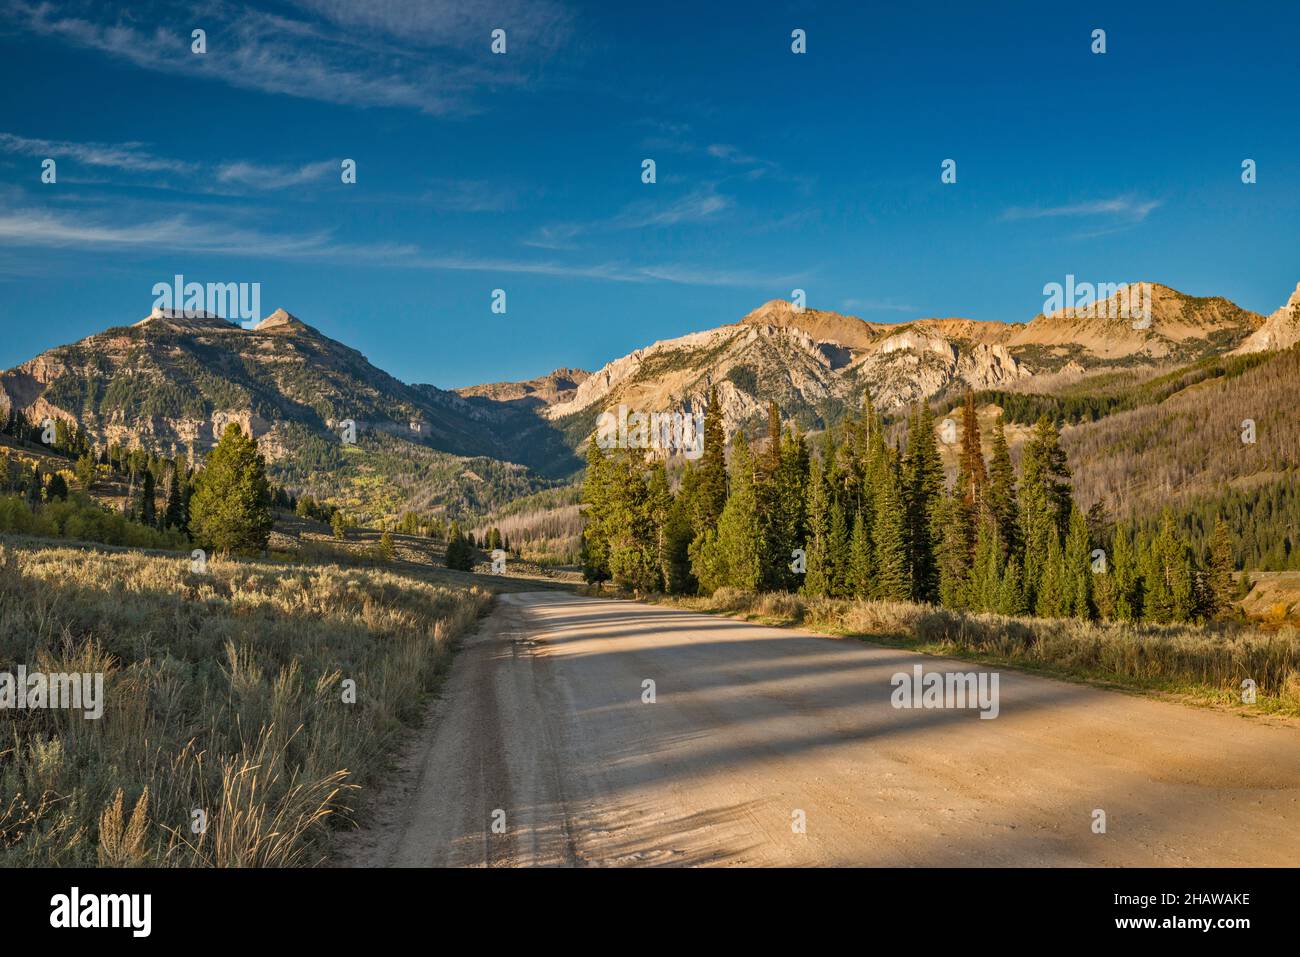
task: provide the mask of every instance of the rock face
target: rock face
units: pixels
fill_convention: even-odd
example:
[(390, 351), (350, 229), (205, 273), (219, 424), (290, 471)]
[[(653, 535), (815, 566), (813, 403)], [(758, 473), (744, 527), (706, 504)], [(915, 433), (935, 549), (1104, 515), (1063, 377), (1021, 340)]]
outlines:
[(114, 327), (72, 345), (58, 347), (0, 375), (0, 413), (15, 408), (38, 420), (48, 417), (76, 420), (97, 440), (202, 456), (231, 420), (252, 433), (270, 459), (316, 460), (321, 441), (336, 443), (338, 422), (347, 419), (390, 440), (414, 462), (430, 451), (516, 462), (558, 477), (577, 467), (573, 451), (587, 439), (602, 411), (699, 413), (715, 389), (727, 434), (764, 419), (768, 400), (776, 401), (785, 417), (812, 426), (870, 399), (885, 411), (949, 389), (1028, 387), (1041, 376), (1044, 391), (1102, 365), (1190, 361), (1210, 353), (1282, 348), (1300, 340), (1300, 287), (1268, 321), (1221, 298), (1199, 299), (1150, 283), (1150, 322), (1138, 322), (1118, 312), (1118, 293), (1089, 311), (1063, 310), (1019, 324), (939, 317), (889, 325), (773, 299), (736, 322), (647, 345), (590, 372), (564, 368), (525, 382), (502, 382), (449, 391), (430, 385), (406, 385), (371, 365), (363, 356), (279, 308), (249, 330), (215, 316), (158, 311), (133, 325)]
[(1236, 353), (1250, 353), (1263, 351), (1285, 349), (1300, 341), (1300, 282), (1286, 303), (1264, 320), (1263, 324), (1238, 347)]
[(314, 438), (338, 441), (334, 431), (341, 419), (456, 454), (508, 457), (508, 447), (500, 437), (473, 420), (475, 411), (460, 396), (427, 387), (409, 387), (370, 364), (361, 353), (327, 337), (280, 308), (249, 330), (215, 316), (158, 311), (130, 326), (115, 327), (71, 345), (56, 348), (0, 375), (0, 409), (17, 408), (38, 421), (46, 417), (78, 421), (98, 442), (140, 446), (169, 455), (182, 450), (197, 458), (213, 446), (229, 422), (236, 422), (255, 438), (272, 463), (304, 448)]
[(580, 386), (592, 375), (585, 370), (561, 367), (544, 376), (520, 382), (503, 382), (478, 385), (454, 390), (460, 396), (485, 398), (497, 402), (508, 402), (525, 404), (531, 407), (541, 407), (571, 400)]
[[(1154, 363), (1198, 356), (1232, 347), (1258, 328), (1263, 319), (1221, 298), (1198, 299), (1157, 284), (1144, 284), (1151, 307), (1149, 322), (1128, 317), (1129, 290), (1118, 291), (1089, 310), (1072, 310), (1036, 317), (1028, 323), (981, 322), (960, 318), (923, 319), (901, 324), (872, 323), (830, 311), (797, 308), (785, 300), (768, 301), (734, 324), (652, 344), (613, 361), (596, 371), (568, 398), (549, 405), (542, 413), (555, 421), (625, 405), (632, 411), (654, 412), (693, 411), (704, 407), (710, 387), (716, 388), (728, 435), (765, 414), (767, 400), (775, 400), (787, 417), (817, 418), (835, 404), (857, 404), (865, 393), (884, 411), (954, 387), (1001, 388), (1060, 370), (1075, 373), (1112, 361)], [(1136, 286), (1131, 296), (1144, 301)]]

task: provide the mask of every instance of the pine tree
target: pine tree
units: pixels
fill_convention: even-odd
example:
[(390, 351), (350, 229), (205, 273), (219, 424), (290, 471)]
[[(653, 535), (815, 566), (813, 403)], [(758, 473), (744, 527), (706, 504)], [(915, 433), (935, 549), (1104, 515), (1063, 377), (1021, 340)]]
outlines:
[(230, 423), (209, 456), (191, 501), (190, 524), (193, 535), (200, 543), (222, 552), (253, 552), (265, 549), (273, 523), (269, 505), (270, 493), (265, 474), (265, 464), (254, 440), (243, 433), (238, 424)]
[(182, 509), (181, 486), (181, 479), (174, 464), (168, 477), (164, 510), (162, 518), (162, 524), (165, 529), (178, 530), (184, 526), (184, 517)]
[(1210, 546), (1210, 562), (1207, 577), (1208, 605), (1206, 612), (1209, 616), (1222, 615), (1233, 607), (1236, 587), (1233, 577), (1234, 559), (1231, 532), (1226, 521), (1220, 516), (1216, 520)]
[(850, 529), (844, 508), (834, 496), (831, 500), (829, 528), (827, 540), (828, 574), (830, 585), (830, 594), (834, 597), (845, 597), (851, 593), (849, 565), (850, 559)]
[(66, 500), (68, 496), (68, 487), (65, 479), (58, 472), (54, 472), (50, 477), (46, 490), (46, 494), (49, 501), (61, 500), (62, 501)]
[(882, 471), (879, 486), (875, 489), (877, 506), (872, 532), (872, 539), (875, 556), (876, 596), (883, 599), (906, 600), (912, 595), (912, 579), (909, 569), (909, 559), (902, 497), (895, 471), (891, 468)]
[(774, 511), (769, 545), (772, 587), (796, 590), (801, 583), (801, 576), (791, 568), (796, 548), (804, 547), (807, 537), (806, 501), (809, 476), (809, 455), (804, 440), (793, 427), (783, 438), (772, 498)]
[(584, 579), (590, 583), (606, 581), (610, 578), (608, 519), (613, 493), (612, 464), (593, 438), (588, 445), (586, 465), (581, 494), (581, 510), (584, 520), (580, 550)]
[(973, 551), (973, 530), (971, 526), (971, 509), (956, 488), (952, 494), (944, 496), (935, 520), (935, 525), (940, 537), (938, 553), (939, 578), (938, 601), (946, 606), (956, 608), (968, 608)]
[(917, 404), (909, 420), (907, 451), (903, 461), (903, 501), (905, 512), (905, 534), (911, 583), (911, 597), (917, 601), (934, 601), (939, 585), (939, 572), (934, 552), (935, 514), (943, 497), (944, 487), (944, 474), (942, 462), (935, 439), (933, 417), (928, 405), (922, 401)]
[(1016, 477), (1005, 433), (1004, 420), (1000, 413), (995, 423), (992, 440), (992, 454), (989, 468), (987, 490), (985, 496), (986, 508), (995, 522), (1005, 557), (1020, 553), (1019, 514), (1015, 485)]
[(386, 562), (391, 562), (395, 559), (396, 553), (394, 541), (391, 531), (386, 526), (382, 530), (378, 548), (379, 557)]
[(663, 588), (669, 594), (693, 594), (699, 586), (690, 569), (690, 543), (696, 535), (690, 520), (694, 504), (693, 493), (696, 469), (688, 467), (681, 477), (681, 486), (673, 496), (664, 525), (659, 552), (659, 574), (663, 581)]
[(333, 537), (337, 540), (344, 540), (346, 536), (346, 525), (344, 516), (342, 510), (335, 510), (331, 519), (331, 526)]
[(1029, 615), (1029, 605), (1025, 594), (1019, 556), (1012, 555), (1006, 564), (998, 594), (995, 609), (1000, 614), (1016, 617)]
[(1112, 545), (1108, 563), (1108, 590), (1111, 596), (1111, 609), (1102, 613), (1104, 617), (1122, 621), (1136, 621), (1142, 617), (1142, 596), (1140, 570), (1128, 527), (1121, 525), (1116, 527), (1112, 540)]
[(830, 522), (830, 498), (824, 473), (823, 461), (819, 459), (813, 461), (808, 482), (808, 495), (807, 514), (808, 536), (805, 548), (806, 571), (802, 588), (803, 593), (811, 597), (823, 597), (829, 595), (831, 587), (829, 544)]
[[(147, 526), (154, 526), (157, 520), (156, 509), (155, 481), (151, 470), (145, 468), (142, 473), (140, 496), (134, 510), (139, 522)], [(266, 502), (269, 509), (269, 490), (268, 488)]]
[(743, 434), (739, 432), (733, 449), (729, 489), (726, 503), (718, 523), (716, 537), (709, 542), (713, 553), (706, 556), (696, 572), (702, 588), (710, 592), (723, 585), (748, 591), (757, 591), (762, 583), (763, 565), (763, 536), (759, 518), (754, 475), (754, 460)]
[(448, 568), (466, 571), (472, 570), (474, 561), (472, 542), (463, 534), (457, 521), (453, 521), (450, 528), (445, 554), (445, 562)]
[(722, 410), (717, 402), (715, 389), (710, 388), (707, 407), (705, 411), (703, 448), (694, 486), (692, 521), (696, 534), (702, 534), (706, 529), (716, 528), (726, 502), (728, 486), (725, 443), (722, 419)]
[(1063, 612), (1067, 616), (1084, 619), (1094, 618), (1093, 591), (1093, 579), (1090, 536), (1084, 516), (1077, 507), (1072, 509), (1064, 551), (1065, 574)]
[(637, 455), (626, 450), (613, 464), (608, 508), (605, 518), (608, 543), (608, 563), (610, 575), (616, 584), (640, 592), (654, 591), (659, 588), (658, 549), (657, 535), (652, 523), (649, 491), (641, 473), (642, 467)]
[[(1053, 541), (1059, 553), (1071, 506), (1070, 474), (1055, 426), (1044, 415), (1036, 424), (1032, 437), (1026, 444), (1022, 458), (1022, 480), (1020, 484), (1019, 500), (1024, 557), (1022, 565), (1027, 596), (1036, 609), (1040, 608), (1037, 596), (1040, 578), (1047, 572), (1049, 550)], [(1053, 596), (1052, 602), (1058, 601), (1059, 596)]]
[(80, 488), (84, 491), (89, 491), (94, 481), (96, 473), (95, 458), (89, 454), (82, 454), (77, 460), (74, 471)]
[(981, 438), (973, 389), (967, 388), (963, 405), (963, 427), (960, 450), (957, 486), (967, 506), (977, 515), (981, 509), (988, 480), (988, 476), (982, 452)]
[(1044, 561), (1044, 567), (1034, 595), (1034, 610), (1039, 617), (1052, 618), (1067, 617), (1069, 605), (1069, 582), (1060, 540), (1053, 534), (1047, 541), (1047, 551)]
[(996, 520), (987, 512), (985, 518), (978, 527), (968, 595), (968, 604), (971, 609), (979, 611), (998, 611), (1001, 591), (1005, 573), (1004, 553)]
[(849, 547), (848, 574), (848, 592), (853, 598), (865, 599), (873, 596), (875, 589), (873, 569), (873, 551), (870, 531), (865, 513), (860, 508), (855, 515)]

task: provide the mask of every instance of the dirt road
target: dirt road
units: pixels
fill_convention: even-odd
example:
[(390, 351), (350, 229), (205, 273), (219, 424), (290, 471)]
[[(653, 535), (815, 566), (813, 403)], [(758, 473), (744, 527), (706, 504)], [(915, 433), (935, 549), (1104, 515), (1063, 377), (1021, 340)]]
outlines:
[(900, 709), (890, 703), (895, 673), (988, 671), (979, 666), (650, 606), (538, 592), (501, 596), (498, 609), (459, 652), (437, 713), (410, 752), (407, 776), (382, 797), (377, 825), (359, 835), (348, 861), (361, 866), (647, 865), (1293, 865), (1300, 860), (1300, 728), (1255, 723), (1238, 716), (1000, 671), (998, 717), (986, 720), (970, 708)]

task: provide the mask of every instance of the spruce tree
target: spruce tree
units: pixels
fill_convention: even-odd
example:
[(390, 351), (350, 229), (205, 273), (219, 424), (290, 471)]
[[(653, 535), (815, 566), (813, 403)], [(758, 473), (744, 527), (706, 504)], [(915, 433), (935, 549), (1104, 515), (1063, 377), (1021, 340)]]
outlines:
[(992, 440), (992, 453), (989, 466), (987, 490), (985, 496), (986, 508), (995, 522), (1005, 557), (1020, 553), (1019, 512), (1015, 487), (1016, 477), (1005, 433), (1004, 418), (1000, 413), (995, 423)]
[(933, 601), (938, 593), (939, 573), (935, 556), (935, 516), (944, 492), (944, 470), (935, 438), (933, 417), (927, 403), (919, 401), (909, 420), (907, 451), (903, 460), (903, 495), (905, 514), (905, 533), (911, 582), (911, 597), (917, 601)]
[(606, 581), (610, 576), (609, 559), (608, 516), (613, 494), (612, 466), (606, 455), (593, 438), (589, 443), (581, 495), (581, 511), (584, 521), (580, 547), (581, 561), (584, 579), (590, 583)]
[(854, 598), (865, 599), (873, 596), (875, 588), (873, 569), (873, 556), (871, 536), (865, 513), (860, 508), (855, 514), (849, 548), (848, 575), (849, 594)]
[[(1071, 506), (1070, 474), (1055, 426), (1044, 415), (1038, 422), (1022, 456), (1022, 477), (1019, 494), (1021, 529), (1024, 553), (1022, 568), (1025, 578), (1026, 593), (1032, 605), (1042, 613), (1037, 593), (1041, 578), (1048, 571), (1048, 557), (1053, 541), (1059, 554)], [(1053, 595), (1050, 605), (1059, 600), (1059, 595)]]
[(705, 415), (703, 448), (694, 486), (692, 522), (697, 535), (708, 529), (716, 528), (726, 502), (728, 483), (725, 442), (721, 408), (716, 399), (716, 390), (710, 387)]
[(891, 467), (882, 471), (879, 484), (875, 490), (877, 506), (872, 531), (872, 539), (875, 558), (875, 585), (876, 597), (894, 600), (907, 600), (912, 594), (912, 578), (910, 572), (903, 503), (897, 475)]
[(827, 546), (830, 592), (833, 597), (846, 597), (851, 591), (849, 566), (850, 562), (850, 529), (844, 508), (837, 499), (832, 498)]
[(182, 509), (181, 486), (181, 480), (175, 465), (173, 465), (168, 476), (166, 497), (162, 522), (163, 527), (170, 530), (174, 530), (182, 528), (184, 524), (184, 517)]
[(1093, 579), (1090, 538), (1088, 528), (1082, 512), (1076, 506), (1071, 512), (1068, 532), (1064, 548), (1065, 580), (1065, 592), (1062, 613), (1071, 617), (1086, 619), (1094, 618), (1093, 593)]
[(733, 451), (730, 481), (726, 503), (719, 521), (714, 546), (717, 550), (714, 568), (721, 584), (748, 591), (757, 591), (762, 583), (763, 567), (763, 536), (759, 515), (754, 473), (754, 460), (742, 433), (738, 433)]
[(270, 491), (265, 472), (265, 464), (254, 439), (245, 435), (237, 423), (230, 423), (208, 457), (191, 502), (190, 528), (196, 541), (220, 552), (255, 552), (265, 549), (273, 523), (270, 507)]
[(1034, 595), (1034, 610), (1039, 617), (1052, 618), (1067, 617), (1070, 598), (1070, 586), (1062, 548), (1059, 538), (1053, 535), (1048, 538), (1043, 571), (1038, 581), (1038, 586)]
[(1016, 617), (1028, 615), (1030, 610), (1023, 586), (1023, 579), (1019, 557), (1013, 554), (1005, 566), (995, 609), (1000, 614)]
[(938, 570), (939, 574), (938, 601), (945, 606), (961, 609), (969, 607), (969, 592), (972, 569), (973, 547), (973, 530), (971, 526), (971, 510), (957, 489), (943, 497), (935, 522), (940, 538), (938, 553)]
[(655, 591), (660, 585), (657, 535), (653, 523), (649, 491), (642, 475), (642, 463), (638, 454), (626, 449), (613, 464), (607, 511), (605, 516), (608, 547), (608, 565), (611, 578), (618, 585), (639, 592)]
[(1220, 515), (1216, 520), (1210, 546), (1210, 559), (1207, 580), (1208, 602), (1207, 614), (1211, 616), (1222, 615), (1233, 606), (1236, 587), (1233, 576), (1235, 566), (1231, 533), (1227, 523)]
[(823, 597), (829, 595), (831, 586), (829, 544), (830, 522), (830, 499), (821, 458), (812, 462), (808, 485), (807, 524), (808, 535), (805, 547), (805, 557), (806, 571), (802, 588), (803, 593), (811, 597)]
[(967, 505), (977, 515), (982, 507), (983, 499), (988, 482), (988, 475), (983, 457), (980, 431), (973, 389), (967, 388), (963, 405), (963, 428), (959, 456), (958, 487)]
[(1108, 562), (1108, 590), (1110, 594), (1110, 609), (1102, 614), (1106, 617), (1121, 621), (1138, 621), (1142, 616), (1140, 571), (1138, 567), (1138, 561), (1127, 525), (1118, 525), (1115, 530)]
[(978, 611), (997, 611), (1005, 572), (1004, 553), (996, 521), (987, 512), (985, 517), (978, 527), (967, 599), (969, 608)]

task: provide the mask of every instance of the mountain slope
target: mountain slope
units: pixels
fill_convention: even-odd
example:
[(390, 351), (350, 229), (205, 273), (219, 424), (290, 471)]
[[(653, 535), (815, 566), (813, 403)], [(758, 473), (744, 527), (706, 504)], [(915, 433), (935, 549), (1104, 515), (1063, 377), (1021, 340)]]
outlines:
[(951, 388), (1017, 388), (1044, 374), (1109, 366), (1173, 365), (1224, 352), (1246, 340), (1265, 320), (1223, 298), (1195, 298), (1158, 284), (1149, 284), (1151, 322), (1136, 323), (1121, 311), (1129, 293), (1122, 290), (1096, 304), (1092, 311), (1064, 310), (1023, 323), (980, 322), (961, 318), (924, 319), (898, 324), (871, 323), (829, 311), (799, 308), (780, 299), (766, 303), (733, 324), (655, 343), (610, 362), (579, 384), (570, 397), (548, 405), (541, 414), (566, 426), (571, 438), (585, 438), (600, 411), (616, 411), (620, 405), (642, 412), (700, 411), (711, 387), (716, 389), (728, 435), (762, 418), (768, 399), (775, 400), (785, 416), (813, 428), (858, 405), (865, 394), (886, 411)]
[(1288, 348), (1300, 340), (1300, 282), (1287, 301), (1266, 319), (1259, 328), (1242, 343), (1236, 351), (1242, 353), (1247, 353)]
[[(121, 443), (168, 455), (183, 451), (198, 461), (232, 420), (256, 437), (277, 478), (305, 490), (328, 491), (355, 502), (360, 511), (401, 506), (394, 489), (421, 475), (438, 488), (405, 491), (426, 506), (459, 505), (472, 510), (549, 486), (523, 466), (551, 430), (531, 413), (496, 409), (489, 399), (476, 406), (454, 392), (403, 383), (371, 364), (361, 353), (330, 338), (285, 311), (279, 309), (250, 330), (213, 316), (158, 312), (130, 326), (116, 326), (70, 345), (55, 348), (0, 375), (0, 408), (21, 411), (36, 422), (47, 417), (78, 421), (99, 444)], [(511, 423), (522, 416), (539, 435), (532, 446), (520, 443)], [(340, 436), (345, 419), (356, 423), (357, 445), (345, 447)], [(569, 454), (556, 438), (551, 455)]]

